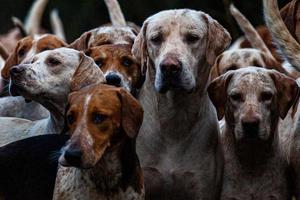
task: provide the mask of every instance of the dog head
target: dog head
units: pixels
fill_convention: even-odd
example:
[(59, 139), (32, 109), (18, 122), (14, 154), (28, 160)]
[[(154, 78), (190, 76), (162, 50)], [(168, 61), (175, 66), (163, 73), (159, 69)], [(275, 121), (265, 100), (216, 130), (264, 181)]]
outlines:
[(62, 154), (59, 160), (60, 164), (64, 166), (72, 166), (82, 168), (90, 168), (100, 161), (103, 155), (108, 151), (117, 147), (123, 141), (125, 137), (133, 139), (136, 138), (143, 119), (143, 110), (138, 101), (125, 90), (124, 89), (102, 84), (98, 84), (94, 85), (91, 85), (69, 95), (69, 105), (66, 114), (66, 122), (69, 129), (68, 133), (71, 135), (71, 139), (63, 149)]
[(79, 38), (72, 43), (71, 43), (69, 47), (77, 50), (84, 51), (92, 47), (100, 46), (106, 44), (125, 44), (132, 45), (136, 37), (137, 33), (134, 28), (132, 28), (128, 26), (102, 26), (100, 27), (92, 30), (85, 33)]
[[(133, 53), (138, 60), (140, 60), (143, 66), (144, 73), (148, 64), (152, 65), (154, 72), (154, 86), (157, 91), (163, 93), (171, 89), (182, 89), (186, 91), (192, 91), (196, 86), (198, 81), (206, 83), (209, 73), (211, 67), (204, 67), (207, 65), (212, 66), (217, 55), (223, 51), (227, 46), (231, 39), (229, 34), (220, 24), (205, 13), (187, 9), (169, 10), (160, 12), (152, 16), (145, 21), (139, 34), (137, 37), (133, 46)], [(200, 77), (204, 80), (199, 81)]]
[(284, 119), (290, 108), (294, 103), (298, 97), (298, 93), (299, 91), (297, 83), (292, 79), (283, 74), (276, 71), (253, 67), (249, 67), (227, 72), (213, 81), (208, 88), (209, 95), (217, 110), (218, 118), (221, 119), (225, 116), (226, 125), (234, 134), (236, 141), (266, 141), (270, 139), (275, 131), (276, 130), (279, 117)]
[(214, 65), (211, 70), (211, 80), (215, 80), (214, 79), (230, 70), (236, 70), (244, 67), (251, 66), (262, 67), (266, 67), (268, 63), (269, 58), (268, 60), (267, 58), (262, 51), (255, 49), (239, 49), (235, 50), (229, 50), (225, 51), (217, 57), (217, 58)]
[(15, 93), (20, 94), (26, 98), (41, 102), (45, 100), (54, 100), (66, 101), (66, 97), (69, 93), (71, 88), (79, 88), (78, 84), (73, 79), (82, 80), (86, 85), (100, 81), (100, 82), (104, 81), (104, 75), (91, 58), (88, 57), (79, 51), (67, 48), (57, 48), (59, 49), (45, 51), (34, 56), (30, 61), (11, 68), (10, 71), (11, 81), (10, 90), (13, 95)]
[(65, 42), (58, 38), (54, 35), (48, 34), (43, 34), (45, 35), (31, 37), (33, 36), (28, 36), (20, 40), (17, 44), (17, 45), (11, 54), (6, 61), (6, 62), (1, 72), (2, 77), (6, 80), (10, 80), (10, 70), (12, 67), (22, 63), (23, 62), (28, 62), (34, 55), (47, 50), (50, 50), (58, 48), (68, 46)]
[(114, 85), (118, 87), (122, 87), (129, 91), (129, 92), (133, 93), (141, 87), (142, 81), (141, 69), (140, 65), (137, 61), (133, 56), (131, 52), (131, 45), (101, 45), (103, 46), (94, 47), (90, 48), (85, 54), (92, 57), (97, 65), (98, 65), (105, 75), (106, 80), (107, 84)]

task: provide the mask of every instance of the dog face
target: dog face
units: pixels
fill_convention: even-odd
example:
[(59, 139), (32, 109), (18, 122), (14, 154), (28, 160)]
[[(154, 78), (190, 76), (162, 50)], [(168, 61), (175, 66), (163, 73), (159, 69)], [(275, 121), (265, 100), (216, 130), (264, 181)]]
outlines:
[(36, 37), (29, 36), (24, 38), (18, 42), (13, 52), (6, 61), (5, 65), (1, 72), (2, 77), (6, 80), (9, 80), (10, 76), (9, 72), (12, 67), (16, 65), (20, 64), (24, 62), (28, 62), (33, 56), (41, 52), (48, 50), (56, 49), (57, 48), (64, 47), (67, 45), (65, 42), (58, 38), (54, 35), (49, 34), (45, 34), (41, 36), (34, 36)]
[(274, 70), (269, 70), (253, 67), (250, 67), (228, 72), (213, 81), (208, 89), (212, 101), (217, 108), (219, 119), (225, 114), (226, 125), (231, 129), (237, 142), (244, 141), (267, 141), (272, 137), (277, 125), (279, 117), (284, 118), (288, 111), (295, 101), (298, 95), (298, 86), (294, 80)]
[[(141, 60), (141, 63), (152, 63), (155, 70), (155, 78), (154, 85), (156, 90), (163, 93), (171, 89), (182, 89), (188, 91), (192, 91), (196, 86), (197, 78), (200, 74), (206, 77), (210, 70), (200, 65), (205, 63), (203, 60), (212, 65), (215, 58), (228, 44), (230, 39), (228, 32), (209, 16), (201, 12), (190, 10), (170, 10), (163, 11), (148, 18), (144, 23), (141, 31), (135, 41), (133, 48), (133, 52), (136, 57)], [(200, 80), (204, 82), (207, 80)]]
[(69, 107), (66, 115), (66, 119), (71, 139), (63, 149), (59, 162), (64, 166), (73, 166), (81, 168), (91, 168), (98, 162), (106, 151), (110, 151), (111, 148), (115, 148), (124, 141), (124, 137), (134, 138), (136, 137), (143, 119), (143, 111), (139, 103), (127, 92), (124, 89), (102, 84), (97, 84), (84, 88), (77, 92), (70, 94), (69, 99)]
[(76, 50), (65, 48), (60, 48), (58, 49), (45, 51), (34, 56), (30, 62), (27, 62), (14, 67), (10, 71), (11, 81), (10, 90), (13, 95), (15, 93), (20, 94), (26, 98), (39, 101), (46, 99), (59, 98), (65, 99), (69, 92), (71, 87), (72, 79), (75, 75), (87, 80), (96, 72), (99, 73), (98, 78), (100, 80), (104, 80), (102, 71), (96, 66), (93, 60)]
[(141, 73), (141, 69), (140, 65), (137, 61), (133, 56), (131, 52), (131, 45), (102, 45), (102, 46), (90, 48), (85, 54), (93, 58), (96, 63), (100, 68), (105, 75), (106, 80), (107, 84), (114, 85), (118, 87), (123, 87), (128, 91), (132, 93), (141, 87), (142, 78)]
[(260, 50), (252, 49), (240, 49), (236, 50), (227, 50), (217, 57), (216, 61), (211, 71), (211, 79), (214, 80), (214, 79), (230, 70), (236, 70), (245, 67), (250, 66), (263, 67), (267, 66), (265, 62), (266, 60), (265, 56), (264, 56)]
[(103, 45), (108, 44), (123, 44), (132, 45), (137, 34), (134, 29), (127, 26), (123, 27), (124, 26), (103, 26), (96, 29), (89, 31), (85, 33), (79, 38), (72, 43), (69, 47), (77, 50), (84, 51), (88, 50), (89, 48)]

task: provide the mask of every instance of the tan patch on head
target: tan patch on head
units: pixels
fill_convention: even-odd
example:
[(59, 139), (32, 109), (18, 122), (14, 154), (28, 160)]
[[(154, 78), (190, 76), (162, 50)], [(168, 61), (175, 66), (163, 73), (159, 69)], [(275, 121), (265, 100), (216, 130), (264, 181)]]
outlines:
[(133, 56), (131, 52), (131, 45), (104, 45), (102, 46), (90, 48), (87, 52), (87, 56), (88, 55), (93, 58), (104, 74), (109, 71), (113, 71), (122, 74), (125, 81), (130, 83), (131, 86), (138, 89), (141, 85), (142, 78), (141, 73), (141, 67), (137, 60)]

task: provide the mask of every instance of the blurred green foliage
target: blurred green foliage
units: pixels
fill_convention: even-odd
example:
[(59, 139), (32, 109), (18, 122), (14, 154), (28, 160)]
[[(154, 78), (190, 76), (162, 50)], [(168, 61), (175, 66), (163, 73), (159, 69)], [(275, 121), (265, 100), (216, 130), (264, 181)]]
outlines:
[[(126, 19), (140, 25), (149, 16), (161, 10), (180, 8), (191, 8), (197, 10), (201, 10), (209, 14), (220, 22), (224, 26), (236, 37), (239, 33), (236, 25), (230, 16), (226, 16), (224, 2), (229, 0), (119, 0)], [(109, 21), (108, 13), (103, 0), (50, 0), (44, 15), (42, 26), (48, 30), (50, 30), (49, 19), (49, 11), (52, 9), (57, 8), (62, 19), (67, 37), (69, 42), (72, 41), (85, 31), (96, 27)], [(0, 33), (5, 33), (12, 27), (11, 16), (16, 16), (22, 19), (26, 16), (28, 10), (34, 0), (0, 0)], [(254, 26), (264, 23), (261, 5), (261, 0), (237, 0), (233, 1), (243, 14), (251, 21)], [(289, 2), (288, 0), (280, 0), (279, 3), (282, 6)]]

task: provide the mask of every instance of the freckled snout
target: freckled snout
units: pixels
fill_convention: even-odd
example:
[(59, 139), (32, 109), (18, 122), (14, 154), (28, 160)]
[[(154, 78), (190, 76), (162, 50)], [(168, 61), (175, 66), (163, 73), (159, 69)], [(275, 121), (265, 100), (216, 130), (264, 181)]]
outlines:
[(160, 64), (160, 67), (162, 74), (167, 75), (175, 75), (179, 74), (182, 70), (182, 62), (181, 62), (177, 59), (175, 55), (169, 55), (171, 56), (167, 56)]
[(24, 72), (26, 68), (26, 66), (24, 65), (17, 65), (19, 66), (15, 66), (10, 69), (10, 75), (12, 76), (16, 76), (14, 77), (19, 76), (24, 73)]
[(243, 131), (245, 137), (249, 139), (254, 139), (258, 137), (259, 133), (260, 118), (256, 115), (253, 114), (253, 115), (243, 117), (241, 120), (242, 127)]

